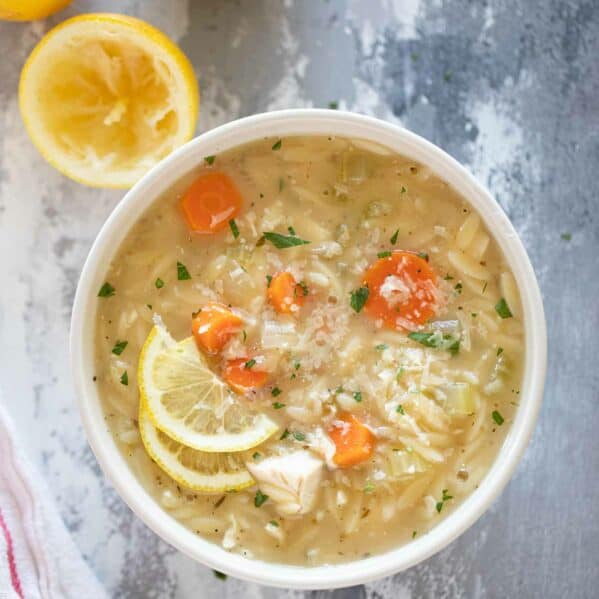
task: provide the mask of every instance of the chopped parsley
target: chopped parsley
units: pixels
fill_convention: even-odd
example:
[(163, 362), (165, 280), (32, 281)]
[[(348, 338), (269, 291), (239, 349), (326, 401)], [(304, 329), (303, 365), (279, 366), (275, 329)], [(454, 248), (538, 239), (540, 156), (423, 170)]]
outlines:
[(283, 432), (280, 438), (280, 440), (283, 440), (287, 438), (290, 434), (289, 430), (286, 428)]
[(247, 333), (245, 329), (242, 331), (243, 341), (245, 342), (247, 338)]
[(449, 500), (453, 499), (453, 496), (449, 495), (447, 489), (443, 489), (442, 493), (442, 497), (441, 501), (437, 502), (436, 507), (437, 512), (439, 513), (441, 512), (445, 502)]
[(301, 366), (301, 362), (295, 358), (293, 366), (295, 370), (299, 370), (299, 369)]
[(561, 239), (565, 241), (571, 241), (572, 237), (572, 234), (568, 232), (566, 232), (561, 234)]
[(402, 415), (405, 415), (405, 411), (402, 405), (403, 404), (399, 404), (396, 409), (396, 412)]
[(504, 423), (504, 419), (500, 412), (496, 410), (495, 409), (492, 413), (492, 417), (495, 422), (497, 425), (501, 425)]
[(463, 287), (461, 283), (458, 282), (455, 286), (454, 289), (457, 293), (457, 294), (461, 294), (462, 290)]
[(180, 280), (190, 280), (191, 276), (185, 265), (180, 262), (177, 262), (177, 279)]
[(272, 150), (275, 151), (280, 150), (282, 146), (282, 141), (280, 138), (279, 140), (275, 142), (272, 146)]
[(288, 226), (288, 228), (287, 228), (290, 235), (295, 236), (296, 234), (295, 230), (292, 226)]
[(330, 101), (328, 104), (328, 108), (333, 110), (337, 110), (338, 108), (338, 102), (336, 101)]
[(389, 251), (382, 251), (384, 252), (379, 252), (377, 255), (378, 258), (384, 258), (389, 257), (393, 254)]
[(388, 345), (383, 343), (375, 346), (375, 349), (379, 351), (383, 351), (386, 349), (388, 349)]
[(351, 307), (358, 313), (362, 310), (367, 300), (369, 295), (369, 291), (368, 287), (361, 287), (351, 292), (351, 296), (350, 303)]
[(509, 318), (513, 316), (505, 299), (502, 297), (495, 306), (495, 310), (499, 316), (503, 319)]
[(121, 376), (120, 379), (120, 383), (125, 386), (128, 386), (128, 372), (126, 371), (124, 371)]
[(216, 156), (215, 155), (212, 155), (204, 157), (204, 162), (209, 165), (212, 165), (214, 162), (216, 158)]
[(227, 579), (227, 575), (219, 571), (215, 570), (213, 570), (213, 573), (215, 577), (221, 580), (225, 580)]
[[(309, 289), (307, 285), (304, 281), (300, 281), (297, 285), (302, 291), (303, 296), (307, 296), (309, 293)], [(294, 291), (294, 295), (296, 295), (296, 293), (297, 287)]]
[(429, 256), (427, 253), (423, 252), (418, 252), (417, 256), (424, 260), (428, 262), (429, 260)]
[(405, 371), (404, 367), (402, 365), (398, 370), (397, 374), (396, 375), (396, 381), (399, 381), (401, 377)]
[(488, 282), (485, 282), (482, 289), (482, 293), (484, 294), (488, 285)]
[(275, 527), (279, 527), (279, 523), (275, 520), (271, 520), (270, 522), (269, 520), (269, 524)]
[(460, 340), (448, 334), (442, 334), (438, 331), (433, 332), (412, 332), (408, 334), (408, 338), (421, 344), (428, 347), (443, 349), (455, 355), (459, 352), (460, 344)]
[(121, 355), (125, 348), (127, 347), (128, 343), (127, 341), (117, 341), (114, 346), (112, 350), (112, 353), (116, 355)]
[(114, 295), (115, 293), (115, 289), (110, 283), (106, 282), (101, 286), (101, 287), (98, 293), (98, 297), (109, 297)]
[(393, 234), (390, 239), (390, 243), (393, 245), (395, 245), (397, 241), (399, 232), (399, 229), (396, 229), (396, 230)]
[(246, 369), (250, 369), (256, 364), (256, 360), (252, 358), (252, 359), (249, 360), (245, 362), (244, 367)]
[(417, 532), (415, 529), (412, 533), (412, 539), (413, 539), (417, 536)]
[(259, 459), (261, 456), (261, 454), (257, 451), (253, 453), (252, 458), (255, 460)]
[(362, 395), (361, 391), (357, 391), (353, 393), (353, 397), (356, 402), (360, 403), (362, 400)]
[(258, 489), (255, 495), (254, 502), (255, 507), (259, 508), (260, 507), (268, 500), (269, 496), (265, 494), (259, 489)]
[(449, 82), (450, 82), (453, 76), (453, 74), (451, 70), (446, 70), (443, 75), (444, 81)]
[(274, 387), (271, 392), (271, 394), (274, 398), (275, 397), (279, 396), (282, 392), (280, 388), (276, 387)]
[(284, 235), (274, 232), (264, 232), (264, 238), (269, 241), (278, 249), (283, 249), (291, 247), (309, 244), (310, 242), (302, 239), (294, 235)]
[(443, 278), (445, 279), (443, 280), (449, 281), (454, 279), (454, 277), (448, 274), (446, 274)]
[(157, 278), (155, 282), (155, 287), (159, 289), (163, 288), (165, 283), (164, 282), (161, 278)]
[(407, 192), (407, 188), (406, 190), (405, 186), (402, 185), (401, 192), (402, 194)]
[(504, 349), (502, 347), (498, 347), (496, 355), (499, 356), (503, 353)]
[(271, 282), (273, 277), (270, 275), (266, 275), (267, 285), (267, 287), (270, 287)]
[(231, 219), (228, 223), (229, 225), (234, 238), (236, 239), (240, 235), (238, 227), (235, 220)]
[(299, 441), (300, 442), (305, 441), (306, 437), (304, 433), (298, 431), (294, 431), (292, 434), (295, 440)]
[(272, 404), (273, 408), (277, 410), (285, 407), (285, 404), (283, 403), (277, 402), (273, 402)]

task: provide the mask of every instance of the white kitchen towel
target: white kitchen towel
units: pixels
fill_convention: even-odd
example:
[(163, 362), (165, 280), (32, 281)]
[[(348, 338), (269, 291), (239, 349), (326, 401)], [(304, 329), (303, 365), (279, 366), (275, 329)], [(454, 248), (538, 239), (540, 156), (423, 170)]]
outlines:
[(0, 599), (107, 599), (107, 595), (82, 557), (70, 536), (59, 514), (45, 482), (25, 456), (23, 445), (18, 442), (12, 421), (2, 403), (2, 396), (0, 391)]

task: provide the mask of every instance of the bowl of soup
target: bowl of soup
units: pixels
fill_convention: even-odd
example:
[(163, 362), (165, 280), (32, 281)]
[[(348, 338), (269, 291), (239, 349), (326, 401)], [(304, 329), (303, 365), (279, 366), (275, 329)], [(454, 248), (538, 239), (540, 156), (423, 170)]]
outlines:
[(546, 336), (542, 302), (533, 269), (512, 224), (486, 190), (458, 163), (434, 145), (405, 129), (365, 116), (328, 110), (290, 110), (247, 117), (202, 134), (152, 169), (119, 203), (99, 233), (84, 267), (74, 303), (71, 332), (72, 367), (82, 418), (89, 442), (107, 477), (132, 510), (155, 532), (184, 553), (218, 571), (255, 582), (290, 588), (331, 588), (358, 584), (403, 570), (439, 551), (480, 517), (508, 482), (530, 438), (542, 397), (546, 358)]

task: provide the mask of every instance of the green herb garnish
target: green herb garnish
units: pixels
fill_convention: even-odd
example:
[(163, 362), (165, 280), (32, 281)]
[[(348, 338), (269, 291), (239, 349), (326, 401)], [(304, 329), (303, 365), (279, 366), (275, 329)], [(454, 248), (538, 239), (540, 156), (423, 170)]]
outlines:
[(114, 346), (112, 350), (112, 353), (116, 355), (121, 355), (125, 348), (127, 347), (128, 343), (127, 341), (117, 341)]
[(120, 383), (125, 386), (128, 386), (128, 372), (126, 371), (124, 371), (120, 378)]
[(502, 347), (498, 347), (496, 355), (499, 356), (504, 352), (504, 349)]
[(155, 282), (155, 287), (159, 289), (163, 287), (165, 283), (164, 282), (161, 278), (157, 278)]
[[(303, 296), (307, 296), (309, 293), (309, 289), (307, 285), (304, 281), (300, 281), (297, 285), (302, 290)], [(295, 291), (294, 289), (294, 293), (295, 295)]]
[(495, 306), (495, 310), (499, 316), (503, 319), (509, 318), (513, 316), (505, 299), (501, 298)]
[(443, 349), (450, 352), (452, 355), (456, 355), (459, 351), (460, 345), (460, 340), (448, 334), (442, 334), (437, 331), (435, 332), (412, 332), (408, 334), (408, 338), (421, 344), (428, 347)]
[(236, 239), (240, 235), (239, 230), (235, 220), (231, 219), (228, 224), (229, 224), (231, 230), (234, 238)]
[(255, 495), (254, 502), (255, 507), (259, 508), (260, 507), (268, 500), (269, 496), (265, 494), (259, 489), (258, 489)]
[(407, 192), (407, 188), (406, 190), (405, 186), (402, 185), (401, 192), (402, 194)]
[(227, 575), (219, 571), (215, 570), (213, 570), (213, 573), (215, 577), (221, 580), (225, 580), (227, 579)]
[(275, 397), (279, 396), (282, 392), (280, 388), (276, 387), (274, 387), (271, 392), (271, 394), (274, 398)]
[(497, 425), (501, 425), (504, 423), (504, 419), (500, 412), (496, 410), (495, 409), (492, 413), (492, 417), (495, 422)]
[(280, 438), (280, 440), (283, 440), (287, 438), (290, 434), (289, 430), (286, 428), (283, 432)]
[(279, 523), (275, 520), (271, 520), (270, 522), (269, 520), (269, 524), (275, 527), (279, 527)]
[(362, 395), (361, 391), (357, 391), (353, 393), (353, 397), (356, 402), (360, 403), (362, 400)]
[(330, 101), (328, 104), (328, 108), (333, 110), (337, 110), (338, 108), (338, 102), (336, 101)]
[(402, 405), (403, 404), (399, 404), (396, 409), (396, 412), (402, 414), (400, 415), (405, 415), (405, 411)]
[(367, 482), (364, 487), (363, 490), (365, 493), (372, 493), (375, 489), (375, 485), (371, 482)]
[(256, 364), (256, 360), (252, 358), (252, 359), (249, 360), (245, 362), (244, 367), (246, 369), (250, 369)]
[(101, 286), (101, 287), (98, 293), (98, 297), (109, 297), (115, 294), (115, 289), (110, 283), (106, 282)]
[(455, 286), (454, 289), (457, 293), (457, 294), (461, 294), (463, 288), (462, 284), (458, 282)]
[(562, 240), (567, 241), (571, 241), (572, 238), (572, 234), (567, 232), (566, 233), (562, 233), (560, 237), (561, 237)]
[(273, 408), (277, 410), (285, 407), (285, 404), (283, 403), (277, 402), (273, 402), (272, 404)]
[(298, 431), (294, 431), (292, 434), (295, 439), (296, 440), (300, 442), (305, 441), (306, 437), (304, 433)]
[(448, 274), (447, 273), (444, 277), (444, 280), (449, 281), (454, 279), (454, 277)]
[(272, 146), (272, 150), (276, 151), (281, 149), (282, 145), (282, 141), (280, 138), (279, 140), (275, 142)]
[(393, 254), (389, 251), (378, 252), (377, 256), (379, 259), (389, 257)]
[(393, 245), (395, 245), (397, 241), (399, 232), (399, 229), (396, 229), (396, 230), (393, 234), (390, 239), (390, 243)]
[(216, 156), (215, 155), (212, 155), (204, 157), (204, 160), (206, 164), (211, 165), (213, 164), (216, 158)]
[(261, 454), (257, 451), (253, 453), (252, 458), (255, 460), (259, 459), (261, 456)]
[(266, 275), (267, 285), (267, 287), (270, 287), (271, 282), (273, 277), (270, 275)]
[(288, 226), (288, 228), (287, 228), (290, 235), (295, 236), (296, 234), (295, 230), (292, 226)]
[(188, 271), (186, 267), (181, 262), (177, 262), (177, 279), (180, 280), (190, 280), (191, 276)]
[(388, 349), (388, 345), (383, 343), (375, 346), (375, 349), (379, 351), (383, 351), (386, 349)]
[(362, 310), (367, 300), (369, 295), (369, 291), (368, 287), (361, 287), (351, 292), (351, 296), (350, 303), (351, 307), (358, 313)]
[(418, 252), (417, 256), (423, 259), (428, 262), (429, 260), (429, 256), (427, 253), (423, 252)]
[(275, 232), (264, 232), (264, 238), (269, 241), (278, 249), (282, 249), (308, 244), (311, 242), (302, 239), (294, 235), (289, 236), (280, 234)]

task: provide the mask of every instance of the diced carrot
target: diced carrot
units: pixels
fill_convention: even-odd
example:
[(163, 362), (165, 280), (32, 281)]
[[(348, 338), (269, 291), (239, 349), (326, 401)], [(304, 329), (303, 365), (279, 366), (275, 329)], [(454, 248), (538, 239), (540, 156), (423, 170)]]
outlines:
[(394, 251), (390, 256), (379, 259), (368, 268), (364, 276), (363, 283), (370, 290), (364, 309), (371, 317), (382, 320), (388, 328), (403, 329), (406, 321), (415, 325), (424, 323), (434, 315), (439, 307), (439, 293), (436, 275), (425, 259), (414, 253), (406, 251)]
[(252, 358), (247, 357), (245, 358), (240, 358), (227, 361), (223, 370), (223, 378), (227, 384), (235, 390), (238, 394), (243, 394), (252, 389), (260, 388), (266, 384), (268, 377), (268, 373), (260, 369), (260, 365)]
[(189, 227), (192, 231), (211, 234), (219, 231), (226, 227), (229, 221), (238, 214), (243, 201), (240, 193), (234, 183), (225, 173), (216, 172), (200, 176), (194, 181), (181, 200), (181, 206)]
[(192, 319), (192, 332), (199, 348), (209, 354), (214, 354), (218, 353), (235, 333), (238, 332), (242, 324), (242, 319), (231, 311), (228, 307), (223, 304), (215, 302), (208, 302)]
[(267, 296), (270, 302), (276, 311), (280, 313), (296, 313), (304, 303), (304, 299), (307, 294), (307, 288), (297, 283), (291, 272), (284, 271), (274, 274), (267, 289)]
[(336, 451), (333, 457), (334, 463), (341, 467), (349, 467), (360, 463), (370, 458), (374, 450), (376, 439), (372, 432), (360, 420), (350, 413), (341, 413), (328, 430), (328, 435), (334, 443), (336, 447)]

